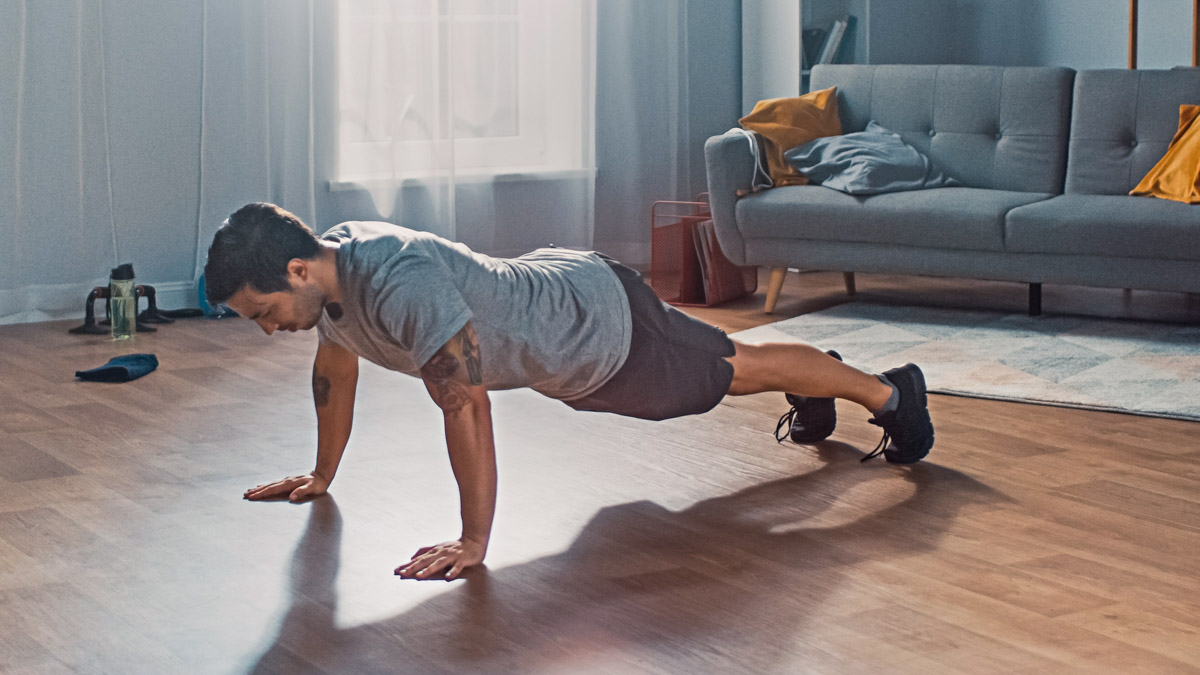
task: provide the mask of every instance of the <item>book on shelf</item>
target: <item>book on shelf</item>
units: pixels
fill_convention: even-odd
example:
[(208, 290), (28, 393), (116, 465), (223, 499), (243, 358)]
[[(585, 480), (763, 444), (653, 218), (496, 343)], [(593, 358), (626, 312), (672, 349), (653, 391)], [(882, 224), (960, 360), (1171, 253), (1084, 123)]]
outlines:
[(705, 301), (712, 297), (712, 291), (710, 283), (711, 253), (708, 239), (707, 226), (713, 222), (709, 220), (696, 223), (693, 229), (693, 237), (699, 265)]
[(850, 21), (848, 16), (840, 19), (835, 20), (828, 31), (818, 59), (818, 63), (823, 64), (830, 64), (834, 63), (840, 51)]
[(802, 70), (810, 70), (818, 61), (827, 31), (822, 28), (811, 28), (802, 30)]

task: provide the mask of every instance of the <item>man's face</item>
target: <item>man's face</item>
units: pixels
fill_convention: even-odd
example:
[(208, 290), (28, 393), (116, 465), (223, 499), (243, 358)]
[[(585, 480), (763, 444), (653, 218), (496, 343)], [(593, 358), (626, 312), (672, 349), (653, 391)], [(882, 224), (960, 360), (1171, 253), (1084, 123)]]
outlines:
[(310, 283), (298, 280), (294, 275), (289, 278), (292, 288), (288, 291), (261, 293), (245, 285), (225, 303), (240, 315), (257, 322), (266, 334), (270, 335), (277, 330), (287, 330), (292, 332), (314, 328), (319, 319), (325, 303), (321, 289)]

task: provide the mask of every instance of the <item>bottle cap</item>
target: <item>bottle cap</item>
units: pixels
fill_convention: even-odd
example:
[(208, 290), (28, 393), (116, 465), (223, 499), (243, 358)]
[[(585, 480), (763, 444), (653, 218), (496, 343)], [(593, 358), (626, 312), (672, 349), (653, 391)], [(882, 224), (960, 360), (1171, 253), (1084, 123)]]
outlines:
[(110, 278), (113, 280), (134, 280), (134, 274), (131, 264), (123, 264), (116, 267), (112, 268)]

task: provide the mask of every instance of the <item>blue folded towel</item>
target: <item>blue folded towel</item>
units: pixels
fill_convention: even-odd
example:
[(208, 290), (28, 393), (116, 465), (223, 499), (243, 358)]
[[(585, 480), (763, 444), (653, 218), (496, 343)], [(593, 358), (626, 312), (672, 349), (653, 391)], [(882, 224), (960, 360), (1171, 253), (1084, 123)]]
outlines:
[(84, 380), (110, 382), (125, 382), (139, 378), (151, 372), (157, 368), (159, 362), (154, 354), (129, 354), (112, 358), (103, 366), (88, 370), (76, 371), (75, 376)]

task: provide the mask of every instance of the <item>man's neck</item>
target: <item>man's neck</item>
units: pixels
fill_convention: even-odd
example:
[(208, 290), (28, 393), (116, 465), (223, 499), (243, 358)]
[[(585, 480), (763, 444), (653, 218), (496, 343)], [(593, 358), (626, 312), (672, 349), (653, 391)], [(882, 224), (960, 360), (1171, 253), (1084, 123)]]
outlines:
[(322, 290), (325, 304), (336, 303), (341, 303), (342, 298), (337, 265), (338, 244), (321, 241), (322, 248), (318, 258), (318, 264), (313, 266), (312, 270), (315, 275), (315, 280)]

